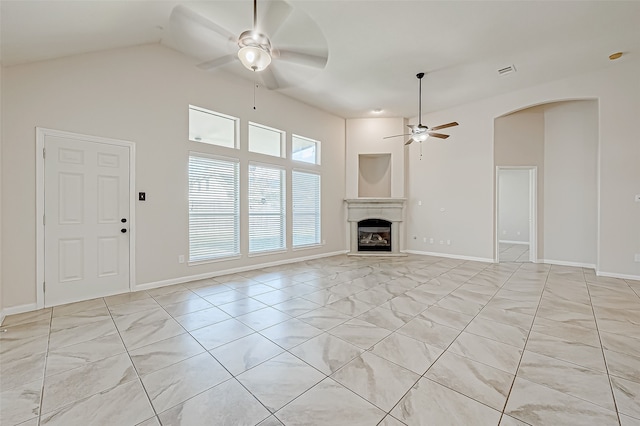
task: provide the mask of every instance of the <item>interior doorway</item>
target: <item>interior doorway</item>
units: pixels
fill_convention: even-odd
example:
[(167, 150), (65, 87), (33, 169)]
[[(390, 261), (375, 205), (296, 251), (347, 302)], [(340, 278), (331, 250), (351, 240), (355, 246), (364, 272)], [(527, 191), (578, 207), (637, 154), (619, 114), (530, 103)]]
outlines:
[(537, 170), (536, 166), (507, 167), (499, 165), (496, 169), (496, 234), (495, 238), (496, 244), (495, 256), (496, 262), (537, 262), (537, 190), (536, 186)]

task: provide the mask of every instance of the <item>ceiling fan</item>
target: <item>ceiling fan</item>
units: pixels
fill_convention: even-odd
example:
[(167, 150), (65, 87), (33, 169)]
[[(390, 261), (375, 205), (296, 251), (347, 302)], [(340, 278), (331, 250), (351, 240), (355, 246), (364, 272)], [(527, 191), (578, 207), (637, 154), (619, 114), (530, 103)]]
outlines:
[(425, 74), (421, 72), (416, 75), (419, 80), (419, 113), (418, 115), (419, 125), (406, 125), (411, 129), (411, 133), (407, 134), (397, 135), (385, 137), (383, 139), (405, 136), (412, 136), (404, 145), (408, 145), (415, 141), (422, 142), (426, 140), (429, 136), (443, 139), (447, 139), (449, 135), (438, 133), (434, 131), (456, 126), (458, 126), (458, 122), (453, 122), (429, 128), (421, 123), (422, 114), (421, 113), (421, 81)]
[[(274, 47), (268, 34), (275, 36), (291, 14), (293, 8), (283, 0), (269, 2), (269, 6), (260, 23), (258, 23), (257, 0), (253, 0), (253, 25), (251, 29), (244, 31), (238, 36), (205, 16), (183, 5), (178, 5), (171, 11), (171, 23), (175, 28), (182, 29), (184, 33), (189, 33), (189, 29), (197, 27), (222, 36), (229, 42), (236, 44), (237, 53), (227, 54), (199, 64), (198, 67), (205, 70), (213, 70), (219, 67), (238, 61), (247, 69), (258, 73), (265, 86), (270, 89), (276, 89), (281, 86), (272, 70), (272, 62), (286, 62), (321, 69), (326, 66), (328, 55), (325, 51), (318, 53), (317, 49), (278, 49)], [(204, 42), (211, 44), (215, 43), (214, 37)]]

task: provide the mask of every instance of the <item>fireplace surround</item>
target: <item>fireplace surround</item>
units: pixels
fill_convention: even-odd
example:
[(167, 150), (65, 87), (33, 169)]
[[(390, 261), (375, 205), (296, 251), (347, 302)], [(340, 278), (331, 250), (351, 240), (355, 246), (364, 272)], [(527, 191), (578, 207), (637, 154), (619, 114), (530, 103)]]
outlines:
[[(346, 199), (347, 219), (349, 224), (350, 250), (349, 255), (371, 255), (394, 256), (402, 255), (401, 239), (402, 227), (404, 220), (404, 207), (406, 199), (402, 198), (362, 198)], [(386, 238), (379, 232), (369, 231), (363, 237), (370, 240), (363, 245), (358, 223), (369, 220), (383, 221), (388, 224), (390, 237)], [(364, 222), (376, 224), (368, 228), (379, 228), (382, 222)], [(372, 250), (372, 246), (388, 245), (389, 249), (381, 250), (379, 246)], [(383, 245), (384, 238), (389, 240)]]

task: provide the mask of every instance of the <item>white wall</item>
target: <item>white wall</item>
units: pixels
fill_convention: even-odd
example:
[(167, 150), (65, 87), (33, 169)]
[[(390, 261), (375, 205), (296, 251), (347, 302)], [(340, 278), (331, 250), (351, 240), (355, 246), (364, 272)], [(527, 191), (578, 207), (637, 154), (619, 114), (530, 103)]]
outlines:
[[(640, 263), (633, 262), (634, 253), (640, 253), (640, 203), (634, 203), (634, 196), (640, 187), (640, 145), (637, 138), (637, 122), (640, 115), (640, 60), (623, 60), (604, 64), (602, 70), (579, 75), (425, 115), (423, 122), (432, 125), (457, 120), (461, 126), (451, 129), (452, 137), (444, 141), (426, 141), (423, 161), (419, 161), (418, 144), (410, 145), (408, 156), (410, 210), (407, 233), (409, 249), (493, 259), (494, 227), (493, 151), (495, 118), (528, 107), (556, 101), (588, 99), (597, 99), (599, 108), (599, 180), (600, 194), (599, 211), (598, 272), (640, 278)], [(452, 246), (430, 246), (412, 235), (451, 237)], [(417, 207), (417, 200), (423, 200), (423, 206)]]
[[(147, 191), (147, 202), (136, 202), (136, 281), (138, 285), (264, 263), (281, 261), (345, 250), (345, 223), (343, 215), (344, 184), (345, 120), (265, 89), (258, 89), (258, 110), (253, 110), (253, 83), (222, 72), (208, 73), (195, 68), (195, 61), (158, 44), (101, 52), (6, 68), (2, 72), (3, 100), (2, 159), (2, 215), (3, 295), (5, 308), (33, 304), (36, 298), (35, 181), (35, 126), (132, 141), (136, 143), (136, 191)], [(241, 117), (241, 145), (247, 147), (246, 125), (249, 120), (287, 131), (289, 144), (291, 132), (318, 140), (322, 142), (322, 237), (327, 243), (319, 248), (251, 258), (193, 266), (177, 263), (178, 255), (188, 253), (187, 162), (189, 149), (214, 153), (224, 149), (188, 141), (188, 108), (190, 104)], [(242, 168), (251, 160), (265, 160), (261, 155), (239, 152)], [(291, 167), (290, 160), (276, 159), (276, 163)], [(240, 232), (246, 237), (246, 219)]]
[(4, 258), (2, 252), (3, 241), (2, 232), (3, 227), (2, 214), (2, 195), (4, 192), (2, 174), (3, 176), (2, 165), (3, 137), (3, 130), (2, 107), (3, 102), (2, 91), (2, 66), (0, 62), (0, 326), (4, 318), (4, 313), (3, 280), (2, 266)]
[(499, 170), (498, 178), (499, 182), (498, 186), (499, 190), (498, 201), (498, 215), (499, 237), (500, 241), (509, 241), (514, 242), (529, 243), (529, 222), (530, 202), (529, 189), (529, 170), (507, 170)]
[(554, 104), (544, 108), (545, 145), (544, 156), (545, 171), (544, 236), (544, 260), (591, 265), (595, 265), (597, 254), (597, 160), (598, 138), (598, 106), (596, 101), (577, 101)]
[(391, 154), (390, 172), (391, 176), (391, 197), (400, 198), (405, 197), (404, 164), (403, 146), (404, 142), (403, 138), (383, 139), (383, 137), (405, 133), (404, 118), (374, 118), (370, 119), (346, 119), (346, 182), (346, 198), (358, 198), (359, 168), (359, 154)]

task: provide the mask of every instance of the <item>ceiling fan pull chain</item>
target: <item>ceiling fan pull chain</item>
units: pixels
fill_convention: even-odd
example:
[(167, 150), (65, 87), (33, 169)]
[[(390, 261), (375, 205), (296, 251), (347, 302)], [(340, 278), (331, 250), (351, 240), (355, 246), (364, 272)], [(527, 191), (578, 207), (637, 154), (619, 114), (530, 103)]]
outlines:
[(423, 155), (422, 146), (422, 141), (420, 141), (420, 158), (418, 159), (422, 160)]
[(259, 85), (255, 82), (254, 81), (253, 94), (253, 110), (256, 110), (256, 90), (258, 86)]

